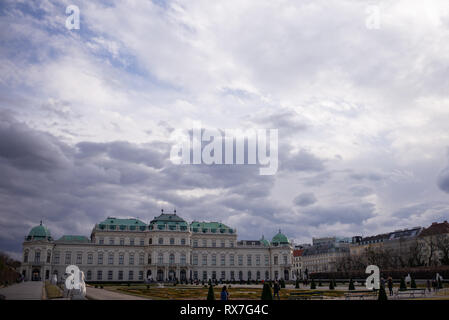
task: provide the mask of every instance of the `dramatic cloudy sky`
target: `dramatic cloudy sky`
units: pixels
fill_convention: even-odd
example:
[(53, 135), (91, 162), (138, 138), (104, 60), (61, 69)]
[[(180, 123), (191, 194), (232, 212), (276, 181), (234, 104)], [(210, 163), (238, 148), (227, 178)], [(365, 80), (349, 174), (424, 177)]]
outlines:
[[(449, 7), (448, 1), (303, 0), (149, 1), (55, 1), (3, 0), (0, 7), (0, 249), (19, 257), (22, 239), (42, 219), (56, 238), (64, 234), (90, 234), (93, 225), (108, 216), (137, 217), (147, 222), (160, 213), (161, 208), (176, 211), (187, 220), (217, 220), (237, 228), (240, 239), (271, 238), (279, 228), (290, 238), (298, 242), (310, 242), (312, 237), (368, 235), (445, 220), (449, 215)], [(279, 170), (275, 176), (259, 176), (258, 166), (244, 165), (236, 166), (176, 165), (170, 163), (171, 131), (190, 128), (193, 120), (212, 128), (275, 128), (279, 130)], [(80, 8), (80, 30), (67, 30), (65, 9), (72, 3)]]

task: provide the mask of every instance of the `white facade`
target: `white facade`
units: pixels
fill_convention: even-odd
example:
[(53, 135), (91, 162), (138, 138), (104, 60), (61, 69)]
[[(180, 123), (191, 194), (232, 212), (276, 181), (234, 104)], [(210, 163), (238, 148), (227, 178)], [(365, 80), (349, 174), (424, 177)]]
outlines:
[(135, 282), (150, 279), (158, 281), (179, 280), (246, 280), (279, 279), (292, 280), (294, 273), (292, 259), (293, 247), (279, 231), (270, 244), (267, 240), (237, 241), (236, 231), (220, 223), (194, 222), (189, 225), (181, 218), (175, 214), (162, 214), (147, 225), (136, 219), (123, 219), (109, 218), (94, 227), (90, 238), (79, 236), (64, 236), (58, 240), (53, 240), (45, 227), (41, 225), (33, 229), (23, 244), (23, 255), (22, 272), (26, 280), (48, 279), (55, 273), (60, 281), (68, 265), (75, 264), (83, 271), (87, 282)]

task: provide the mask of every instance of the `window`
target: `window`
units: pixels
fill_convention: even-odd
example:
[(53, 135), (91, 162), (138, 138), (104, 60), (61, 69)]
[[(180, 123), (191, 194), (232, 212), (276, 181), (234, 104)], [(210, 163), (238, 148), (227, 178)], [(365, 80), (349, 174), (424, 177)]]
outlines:
[(87, 263), (90, 264), (94, 263), (93, 262), (93, 255), (92, 253), (88, 253), (87, 259)]
[(28, 258), (29, 252), (28, 250), (25, 250), (24, 257), (24, 263), (27, 263), (28, 262)]
[(71, 252), (66, 252), (65, 259), (65, 263), (66, 265), (70, 265), (71, 263)]
[(260, 255), (256, 255), (256, 265), (259, 266), (260, 264)]
[(174, 238), (170, 238), (170, 245), (174, 245), (175, 243), (175, 239)]
[(158, 244), (162, 245), (163, 243), (163, 238), (159, 238), (158, 240)]
[(268, 280), (269, 278), (269, 271), (266, 271), (265, 274), (265, 279)]
[(143, 280), (143, 271), (139, 271), (138, 280)]
[(104, 238), (99, 238), (99, 244), (103, 245), (104, 243)]
[(193, 247), (198, 247), (198, 240), (194, 240), (193, 243)]
[(186, 240), (187, 239), (183, 238), (181, 240), (181, 245), (185, 245), (186, 244)]
[(269, 256), (267, 255), (265, 255), (265, 265), (268, 266), (269, 264)]
[(246, 279), (251, 280), (252, 275), (250, 270), (249, 272), (248, 270), (248, 278)]
[(283, 255), (283, 259), (284, 265), (287, 265), (288, 259), (287, 255)]
[(108, 280), (113, 280), (113, 272), (114, 271), (110, 270), (108, 272)]
[(212, 240), (212, 247), (216, 247), (216, 241), (214, 240)]
[(86, 280), (90, 281), (92, 277), (92, 271), (90, 270), (87, 271)]
[(129, 265), (134, 265), (134, 253), (130, 253), (129, 256)]
[(238, 265), (241, 266), (243, 265), (243, 255), (238, 255)]
[(101, 265), (103, 264), (103, 253), (98, 253), (98, 264)]
[(194, 271), (193, 276), (194, 280), (198, 280), (198, 271)]
[(231, 271), (230, 274), (231, 280), (235, 280), (235, 276), (234, 271)]
[(125, 243), (124, 238), (120, 238), (120, 245), (122, 245), (122, 247)]
[(46, 262), (49, 263), (51, 262), (51, 251), (47, 251), (47, 257)]
[(97, 273), (97, 280), (102, 280), (102, 270), (98, 270)]
[(221, 264), (221, 266), (225, 266), (225, 254), (221, 254), (220, 258)]
[(133, 280), (134, 276), (133, 270), (129, 270), (128, 279), (129, 280)]
[(108, 264), (112, 265), (113, 263), (114, 258), (114, 254), (113, 253), (109, 253), (108, 258)]
[(252, 265), (252, 256), (251, 255), (247, 255), (247, 265), (250, 266)]
[(125, 254), (121, 253), (119, 255), (119, 265), (123, 265), (124, 263), (124, 255)]
[(234, 242), (232, 241), (230, 241), (230, 247), (234, 247)]
[(142, 252), (139, 256), (139, 265), (143, 265), (144, 263), (144, 255)]
[(195, 254), (193, 256), (193, 265), (198, 265), (198, 256), (199, 255)]
[(109, 238), (109, 243), (110, 245), (114, 245), (114, 238)]
[(181, 262), (180, 260), (181, 264), (181, 265), (185, 265), (186, 263), (186, 255), (187, 254), (183, 253), (181, 255)]
[(148, 261), (147, 259), (148, 264), (151, 264), (152, 262), (152, 257), (150, 253), (148, 256)]
[(225, 247), (225, 242), (223, 241), (221, 241), (221, 247)]
[(256, 279), (259, 280), (260, 280), (260, 271), (257, 271), (256, 275)]
[(275, 271), (275, 278), (277, 281), (278, 277), (278, 271)]
[(221, 279), (223, 280), (227, 277), (224, 275), (226, 275), (225, 271), (221, 271)]
[(204, 254), (202, 256), (202, 265), (207, 265), (207, 256), (208, 255)]
[(212, 257), (212, 265), (215, 266), (216, 266), (216, 254), (213, 254)]
[(207, 280), (207, 271), (203, 271), (203, 280)]
[(40, 256), (41, 252), (38, 250), (39, 251), (35, 251), (35, 257), (34, 262), (40, 262)]
[(243, 272), (241, 271), (239, 271), (239, 280), (243, 280)]
[(234, 254), (231, 254), (230, 257), (230, 265), (233, 266), (235, 265), (234, 258)]
[(273, 263), (274, 265), (278, 265), (278, 257), (276, 254), (274, 257), (274, 262)]
[(76, 260), (76, 264), (82, 264), (82, 254), (83, 253), (79, 252), (77, 254)]
[(152, 238), (149, 238), (149, 243), (151, 246), (152, 242)]
[(175, 257), (173, 253), (169, 255), (169, 263), (173, 265), (175, 262)]
[(60, 254), (59, 252), (55, 252), (53, 256), (54, 262), (54, 264), (59, 264), (60, 262)]
[(163, 253), (159, 253), (158, 256), (158, 262), (159, 264), (163, 264)]
[(135, 242), (134, 238), (130, 238), (130, 245), (133, 246), (134, 246)]
[(203, 239), (202, 244), (203, 247), (207, 247), (207, 240), (205, 239)]
[(216, 280), (216, 271), (212, 271), (212, 279), (215, 280)]

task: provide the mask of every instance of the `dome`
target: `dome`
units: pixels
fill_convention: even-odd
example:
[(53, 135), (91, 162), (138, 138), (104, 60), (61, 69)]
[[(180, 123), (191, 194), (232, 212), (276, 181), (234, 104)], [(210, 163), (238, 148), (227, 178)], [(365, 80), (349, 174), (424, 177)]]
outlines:
[(28, 235), (27, 240), (52, 240), (51, 237), (50, 231), (43, 225), (42, 224), (42, 220), (40, 224), (40, 225), (37, 226), (32, 228)]
[(271, 242), (274, 244), (289, 244), (288, 239), (285, 235), (281, 233), (281, 230), (279, 230), (278, 234), (277, 234), (273, 237)]
[(263, 235), (260, 241), (262, 244), (262, 245), (267, 246), (268, 246), (270, 245), (269, 241), (264, 238), (264, 237)]

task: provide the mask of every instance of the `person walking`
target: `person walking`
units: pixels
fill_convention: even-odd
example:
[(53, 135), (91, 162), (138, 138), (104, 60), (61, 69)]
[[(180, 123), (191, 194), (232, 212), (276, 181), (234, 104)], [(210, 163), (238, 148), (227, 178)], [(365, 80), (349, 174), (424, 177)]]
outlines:
[(392, 296), (393, 294), (393, 280), (390, 275), (387, 280), (387, 283), (389, 291), (389, 295)]
[(227, 290), (227, 287), (225, 286), (223, 286), (221, 293), (221, 300), (229, 300), (229, 294)]
[(280, 300), (280, 294), (279, 296), (280, 287), (278, 281), (275, 281), (273, 289), (274, 294), (273, 297), (274, 299), (277, 295), (278, 300)]

